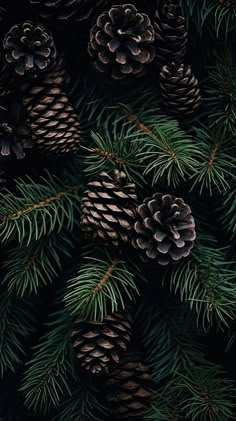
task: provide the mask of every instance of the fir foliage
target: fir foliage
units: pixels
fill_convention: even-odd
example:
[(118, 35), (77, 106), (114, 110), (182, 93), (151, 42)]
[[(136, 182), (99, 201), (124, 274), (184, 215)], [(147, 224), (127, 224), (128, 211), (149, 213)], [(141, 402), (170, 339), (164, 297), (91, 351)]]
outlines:
[(32, 242), (28, 245), (25, 243), (20, 247), (13, 247), (8, 250), (8, 259), (2, 264), (6, 274), (3, 278), (3, 282), (7, 285), (8, 291), (22, 297), (33, 293), (36, 294), (39, 287), (44, 286), (53, 281), (54, 278), (59, 274), (62, 269), (62, 260), (70, 257), (70, 252), (73, 246), (73, 243), (66, 232), (62, 230), (59, 234), (51, 234), (40, 238), (40, 240)]
[(58, 406), (65, 391), (69, 391), (67, 374), (70, 369), (70, 360), (69, 356), (71, 352), (70, 339), (71, 321), (64, 309), (57, 311), (51, 315), (51, 319), (47, 326), (47, 331), (43, 336), (35, 347), (32, 359), (28, 362), (22, 386), (20, 390), (24, 398), (25, 405), (34, 412), (45, 414), (53, 407)]
[(236, 292), (235, 277), (235, 270), (226, 259), (226, 250), (219, 247), (212, 237), (199, 237), (189, 259), (173, 267), (164, 274), (164, 282), (169, 284), (172, 292), (179, 294), (181, 301), (189, 303), (190, 309), (196, 312), (198, 325), (201, 325), (206, 331), (216, 321), (218, 326), (222, 329), (229, 326), (229, 321), (235, 319), (236, 313), (236, 305), (235, 296)]
[(0, 238), (2, 242), (7, 242), (16, 237), (21, 245), (25, 241), (28, 245), (32, 240), (37, 240), (53, 232), (60, 232), (65, 225), (71, 231), (75, 222), (75, 212), (79, 210), (79, 195), (80, 185), (72, 182), (73, 177), (61, 179), (48, 174), (47, 178), (42, 176), (37, 183), (28, 177), (25, 180), (21, 179), (16, 180), (16, 189), (14, 192), (6, 191), (0, 193)]
[(138, 291), (134, 276), (127, 266), (124, 261), (117, 257), (112, 258), (108, 255), (93, 256), (85, 254), (82, 258), (79, 269), (76, 275), (67, 281), (67, 292), (65, 296), (65, 302), (67, 310), (72, 317), (79, 317), (86, 320), (103, 320), (109, 312), (115, 313), (119, 309), (124, 308), (127, 300), (133, 301), (137, 295)]

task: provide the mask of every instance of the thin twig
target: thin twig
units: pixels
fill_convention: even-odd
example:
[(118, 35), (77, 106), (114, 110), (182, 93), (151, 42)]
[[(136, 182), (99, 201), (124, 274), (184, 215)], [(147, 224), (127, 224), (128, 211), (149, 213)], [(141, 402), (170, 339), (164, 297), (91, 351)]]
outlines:
[(175, 154), (168, 148), (166, 146), (158, 137), (154, 132), (153, 132), (138, 119), (136, 115), (130, 113), (125, 107), (120, 104), (117, 104), (123, 113), (127, 116), (128, 120), (135, 124), (136, 127), (141, 130), (148, 134), (150, 137), (160, 143), (161, 146), (166, 153), (171, 156), (175, 163), (176, 161), (177, 163), (177, 158)]
[(116, 157), (113, 153), (105, 151), (103, 151), (98, 148), (92, 148), (94, 149), (89, 149), (87, 150), (91, 153), (95, 153), (100, 156), (104, 158), (106, 158), (111, 160), (115, 162), (116, 164), (121, 165), (125, 164), (126, 161), (122, 159)]
[(54, 201), (58, 201), (68, 193), (78, 190), (80, 187), (80, 185), (76, 185), (69, 188), (62, 192), (60, 192), (54, 196), (51, 197), (37, 203), (26, 208), (0, 218), (0, 221), (4, 222), (12, 219), (27, 213), (40, 207), (46, 206), (47, 205)]
[(119, 262), (118, 258), (115, 258), (112, 262), (110, 266), (109, 267), (101, 280), (98, 284), (93, 290), (93, 296), (97, 294), (102, 288), (103, 286), (111, 275), (112, 273), (112, 272), (118, 263)]

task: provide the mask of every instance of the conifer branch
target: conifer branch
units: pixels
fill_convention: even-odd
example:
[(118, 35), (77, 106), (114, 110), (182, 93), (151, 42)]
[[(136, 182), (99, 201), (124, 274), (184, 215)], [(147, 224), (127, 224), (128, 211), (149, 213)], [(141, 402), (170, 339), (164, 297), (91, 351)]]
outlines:
[(19, 246), (11, 248), (8, 252), (8, 258), (3, 264), (3, 266), (6, 270), (6, 274), (3, 279), (3, 283), (7, 285), (9, 292), (15, 292), (18, 296), (22, 297), (33, 293), (37, 293), (39, 287), (46, 285), (56, 277), (61, 269), (61, 264), (64, 257), (70, 258), (70, 250), (72, 249), (73, 245), (70, 232), (66, 233), (64, 229), (62, 232), (58, 234), (53, 233), (46, 237), (44, 236), (39, 240), (28, 245), (24, 243), (20, 248)]
[(45, 414), (52, 407), (57, 407), (59, 404), (65, 391), (69, 391), (68, 387), (67, 374), (69, 367), (69, 363), (68, 358), (70, 350), (70, 338), (69, 334), (71, 329), (71, 322), (63, 309), (52, 315), (53, 320), (48, 325), (48, 332), (44, 334), (39, 343), (34, 349), (33, 357), (28, 363), (22, 386), (20, 390), (23, 394), (26, 406), (34, 412), (39, 412)]
[(158, 309), (153, 307), (145, 308), (141, 307), (139, 310), (140, 315), (138, 319), (138, 325), (140, 328), (142, 340), (146, 353), (146, 360), (152, 372), (153, 381), (158, 385), (176, 376), (177, 372), (186, 373), (192, 371), (193, 367), (198, 366), (202, 366), (209, 364), (206, 360), (204, 354), (204, 349), (200, 342), (203, 335), (199, 328), (197, 328), (194, 318), (189, 312), (188, 306), (182, 305), (181, 307), (177, 306), (168, 309), (168, 314), (161, 313)]
[(211, 196), (215, 187), (220, 193), (227, 190), (230, 186), (231, 178), (235, 178), (236, 168), (236, 159), (232, 155), (232, 149), (231, 145), (229, 146), (215, 138), (214, 134), (209, 134), (207, 130), (198, 128), (196, 131), (196, 141), (198, 145), (198, 152), (196, 156), (196, 163), (192, 170), (192, 174), (190, 178), (193, 183), (191, 189), (192, 190), (197, 186), (199, 186), (200, 195), (206, 188)]
[(181, 403), (182, 410), (186, 415), (186, 419), (197, 419), (200, 421), (205, 421), (209, 420), (216, 421), (228, 421), (229, 419), (233, 419), (234, 409), (234, 405), (233, 401), (235, 393), (232, 382), (224, 378), (222, 371), (217, 367), (212, 368), (197, 368), (191, 372), (188, 376), (180, 374), (177, 386), (182, 389), (186, 397)]
[(143, 184), (142, 174), (144, 166), (141, 162), (137, 162), (138, 145), (134, 145), (130, 140), (128, 131), (124, 128), (123, 128), (117, 137), (112, 137), (109, 130), (103, 130), (103, 134), (93, 133), (91, 134), (93, 142), (90, 148), (83, 147), (89, 153), (85, 158), (85, 174), (96, 176), (102, 171), (110, 171), (117, 167), (125, 172), (129, 180), (134, 182), (137, 184)]
[(60, 179), (48, 175), (47, 179), (41, 176), (40, 182), (36, 183), (28, 177), (25, 181), (19, 178), (16, 182), (16, 192), (0, 192), (0, 238), (2, 242), (8, 241), (17, 235), (19, 243), (27, 242), (28, 245), (31, 241), (38, 240), (43, 236), (48, 235), (53, 232), (60, 232), (63, 226), (66, 226), (70, 231), (73, 227), (75, 222), (75, 212), (79, 212), (79, 205), (80, 199), (79, 197), (80, 185), (76, 184), (68, 186), (68, 182), (73, 181), (71, 176)]
[(171, 291), (180, 294), (181, 301), (190, 303), (190, 309), (197, 313), (197, 322), (203, 326), (205, 331), (216, 321), (218, 325), (222, 329), (229, 326), (229, 322), (236, 318), (236, 305), (235, 296), (236, 292), (235, 277), (235, 270), (230, 268), (230, 264), (226, 260), (225, 250), (219, 248), (213, 243), (211, 236), (206, 243), (205, 240), (198, 239), (190, 257), (188, 261), (184, 261), (177, 266), (166, 272), (164, 276), (164, 281), (169, 283)]
[(107, 315), (109, 311), (115, 312), (120, 308), (124, 308), (126, 300), (133, 300), (138, 291), (135, 283), (133, 274), (129, 271), (124, 262), (116, 258), (113, 260), (106, 256), (99, 258), (87, 256), (85, 255), (82, 260), (81, 266), (75, 277), (68, 280), (67, 292), (65, 296), (65, 300), (66, 306), (72, 317), (80, 317), (87, 320), (101, 320)]

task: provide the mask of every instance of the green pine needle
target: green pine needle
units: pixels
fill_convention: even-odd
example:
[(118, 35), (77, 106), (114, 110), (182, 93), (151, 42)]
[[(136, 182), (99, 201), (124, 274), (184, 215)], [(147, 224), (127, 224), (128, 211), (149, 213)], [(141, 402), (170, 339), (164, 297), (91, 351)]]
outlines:
[(67, 292), (65, 296), (65, 301), (67, 309), (71, 316), (83, 318), (87, 320), (103, 320), (109, 312), (115, 313), (120, 308), (125, 308), (125, 302), (128, 300), (134, 300), (134, 296), (138, 293), (137, 287), (135, 283), (134, 276), (129, 270), (124, 262), (117, 258), (112, 259), (108, 256), (101, 258), (91, 257), (85, 255), (82, 260), (79, 270), (75, 276), (68, 280)]

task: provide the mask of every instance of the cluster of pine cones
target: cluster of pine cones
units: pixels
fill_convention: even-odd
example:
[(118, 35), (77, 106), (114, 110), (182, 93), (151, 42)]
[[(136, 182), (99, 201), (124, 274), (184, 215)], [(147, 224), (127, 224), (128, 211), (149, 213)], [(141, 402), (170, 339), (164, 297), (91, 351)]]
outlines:
[[(18, 159), (24, 159), (27, 149), (36, 147), (39, 152), (51, 156), (78, 151), (80, 137), (79, 122), (66, 93), (68, 78), (63, 59), (54, 41), (53, 28), (73, 22), (87, 22), (89, 29), (87, 45), (87, 56), (94, 70), (102, 74), (105, 80), (112, 79), (116, 84), (121, 81), (144, 76), (152, 64), (156, 73), (160, 72), (160, 90), (167, 112), (179, 118), (194, 113), (200, 105), (200, 95), (198, 83), (189, 66), (184, 63), (188, 39), (184, 18), (179, 15), (178, 8), (173, 4), (165, 5), (149, 15), (140, 11), (134, 4), (123, 4), (113, 5), (106, 0), (93, 1), (93, 0), (26, 0), (28, 5), (28, 15), (40, 17), (41, 22), (29, 20), (13, 24), (2, 37), (2, 52), (0, 58), (0, 97), (1, 101), (0, 116), (0, 134), (1, 158), (14, 153)], [(8, 15), (3, 2), (0, 16), (4, 21)]]
[[(0, 176), (5, 182), (5, 158), (23, 160), (31, 149), (45, 157), (53, 158), (77, 153), (80, 142), (80, 128), (79, 119), (67, 95), (70, 78), (66, 70), (65, 60), (56, 43), (53, 28), (67, 28), (71, 22), (81, 24), (86, 22), (89, 27), (86, 54), (94, 71), (117, 84), (133, 79), (145, 77), (152, 65), (160, 81), (160, 90), (167, 112), (179, 118), (194, 113), (200, 105), (200, 93), (198, 83), (189, 65), (185, 64), (188, 37), (185, 27), (185, 21), (174, 4), (160, 6), (155, 12), (145, 13), (135, 4), (105, 0), (24, 0), (28, 6), (27, 20), (21, 19), (8, 26), (1, 40), (0, 73)], [(139, 203), (135, 185), (129, 181), (124, 173), (116, 169), (111, 173), (102, 172), (97, 179), (89, 182), (83, 196), (81, 210), (81, 226), (85, 239), (120, 250), (125, 244), (137, 251), (143, 261), (152, 261), (160, 265), (176, 263), (190, 254), (195, 238), (195, 226), (190, 207), (181, 199), (169, 194), (156, 193)], [(126, 353), (131, 341), (133, 326), (132, 316), (128, 311), (109, 315), (101, 322), (76, 321), (71, 336), (82, 369), (93, 375), (106, 375), (107, 401), (111, 403), (112, 413), (119, 419), (139, 419), (150, 398), (151, 376), (140, 354)], [(8, 12), (0, 0), (0, 19), (7, 20)]]

